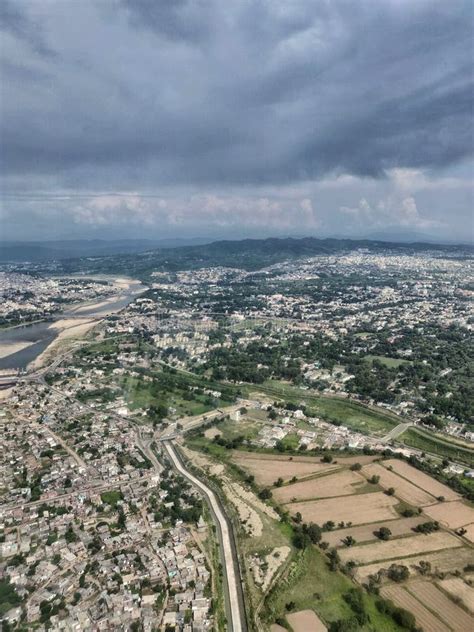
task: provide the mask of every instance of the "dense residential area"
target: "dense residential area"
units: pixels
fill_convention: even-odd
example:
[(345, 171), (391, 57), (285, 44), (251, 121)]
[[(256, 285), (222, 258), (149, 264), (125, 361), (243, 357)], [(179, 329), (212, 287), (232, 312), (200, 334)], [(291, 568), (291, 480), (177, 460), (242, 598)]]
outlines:
[[(472, 258), (464, 251), (379, 252), (358, 246), (340, 253), (287, 258), (253, 269), (207, 264), (150, 269), (137, 281), (104, 275), (102, 259), (97, 273), (81, 271), (79, 280), (43, 263), (28, 275), (25, 264), (1, 273), (3, 333), (0, 417), (2, 439), (0, 469), (0, 613), (4, 630), (113, 630), (183, 632), (227, 630), (432, 631), (466, 631), (473, 618), (474, 467)], [(19, 350), (35, 351), (28, 336), (32, 314), (64, 324), (63, 304), (73, 304), (75, 318), (68, 336), (47, 337), (35, 357), (25, 362)]]

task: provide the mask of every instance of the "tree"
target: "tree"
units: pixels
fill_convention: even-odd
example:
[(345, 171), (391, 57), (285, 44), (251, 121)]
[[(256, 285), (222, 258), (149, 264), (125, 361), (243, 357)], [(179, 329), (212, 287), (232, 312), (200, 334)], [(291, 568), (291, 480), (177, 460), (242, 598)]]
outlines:
[(413, 528), (414, 531), (419, 533), (428, 534), (439, 530), (440, 526), (438, 521), (427, 521), (429, 522), (422, 523), (418, 525)]
[(396, 564), (392, 564), (387, 571), (387, 575), (390, 580), (397, 582), (401, 582), (406, 580), (409, 576), (409, 570), (407, 566), (403, 565)]
[(393, 487), (389, 487), (386, 492), (388, 494), (386, 495), (393, 496), (395, 493), (395, 489)]
[(322, 531), (320, 527), (316, 524), (311, 522), (307, 529), (307, 532), (310, 539), (313, 544), (315, 544), (319, 543), (322, 537)]
[(266, 489), (261, 490), (258, 495), (261, 500), (268, 500), (272, 497), (272, 493), (269, 489), (265, 488)]
[(374, 484), (378, 484), (380, 480), (380, 476), (376, 475), (372, 475), (368, 480), (369, 480), (369, 483)]
[(329, 567), (331, 571), (335, 571), (338, 569), (340, 562), (340, 558), (338, 553), (336, 549), (335, 550), (334, 548), (329, 551), (328, 555), (329, 561)]
[(328, 520), (323, 524), (322, 529), (324, 531), (330, 531), (334, 529), (335, 525), (335, 524), (332, 520)]
[(389, 540), (392, 533), (390, 529), (384, 526), (379, 528), (381, 529), (374, 531), (374, 533), (380, 540), (384, 540), (385, 541)]
[(300, 549), (304, 549), (311, 544), (310, 538), (307, 532), (304, 531), (302, 527), (297, 527), (294, 534), (293, 539), (293, 544), (296, 548)]
[(421, 575), (426, 575), (430, 573), (431, 571), (431, 563), (427, 561), (421, 560), (418, 566), (418, 569)]
[(354, 537), (350, 535), (348, 535), (341, 541), (343, 542), (345, 546), (350, 547), (357, 543)]
[(282, 483), (284, 482), (282, 477), (280, 477), (274, 482), (274, 486), (276, 487), (280, 487), (284, 484)]

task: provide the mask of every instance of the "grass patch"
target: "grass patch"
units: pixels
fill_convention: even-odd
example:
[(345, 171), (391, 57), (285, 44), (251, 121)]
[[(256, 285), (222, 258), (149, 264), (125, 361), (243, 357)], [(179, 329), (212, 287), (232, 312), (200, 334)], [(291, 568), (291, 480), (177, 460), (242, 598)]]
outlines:
[(316, 403), (316, 412), (323, 416), (329, 420), (339, 422), (348, 427), (358, 431), (374, 434), (384, 434), (393, 429), (393, 427), (399, 423), (397, 419), (381, 412), (376, 411), (354, 402), (333, 398), (326, 398), (320, 397)]
[(107, 504), (114, 508), (115, 508), (118, 502), (123, 499), (123, 494), (119, 491), (109, 491), (101, 493), (101, 499), (104, 504)]
[(398, 358), (394, 358), (385, 356), (373, 355), (368, 355), (364, 357), (364, 360), (371, 362), (375, 360), (380, 362), (389, 368), (397, 368), (402, 365), (410, 363), (410, 361), (404, 359)]
[(285, 449), (296, 450), (297, 450), (299, 444), (299, 440), (300, 440), (298, 435), (294, 433), (290, 433), (284, 437), (281, 441), (281, 442), (285, 448)]
[(440, 457), (460, 461), (472, 467), (474, 466), (474, 450), (470, 450), (462, 447), (452, 442), (445, 440), (441, 440), (440, 438), (418, 428), (408, 428), (403, 434), (399, 436), (397, 440), (411, 447), (427, 452), (435, 454)]
[[(292, 612), (311, 608), (327, 623), (341, 619), (351, 619), (353, 613), (343, 596), (354, 588), (354, 584), (350, 579), (339, 572), (333, 572), (328, 569), (326, 557), (315, 547), (309, 547), (305, 551), (296, 553), (288, 574), (288, 579), (282, 579), (270, 593), (265, 603), (265, 619), (272, 622), (278, 617), (283, 617), (287, 612), (286, 605), (292, 603)], [(391, 619), (377, 611), (374, 598), (368, 594), (364, 594), (364, 605), (370, 617), (370, 622), (359, 630), (382, 630), (386, 632), (395, 632), (401, 629)]]
[(376, 434), (382, 436), (391, 430), (401, 421), (394, 415), (373, 409), (356, 402), (339, 398), (316, 395), (310, 391), (301, 389), (289, 384), (274, 380), (268, 380), (262, 385), (255, 385), (249, 390), (256, 391), (297, 404), (304, 404), (311, 413), (332, 422), (344, 425), (355, 430), (365, 433)]
[(118, 381), (119, 386), (130, 410), (146, 409), (152, 406), (162, 405), (169, 409), (169, 417), (193, 416), (203, 414), (218, 407), (228, 406), (231, 402), (224, 399), (216, 399), (204, 393), (190, 391), (186, 384), (173, 383), (166, 374), (156, 373), (151, 381), (128, 376)]

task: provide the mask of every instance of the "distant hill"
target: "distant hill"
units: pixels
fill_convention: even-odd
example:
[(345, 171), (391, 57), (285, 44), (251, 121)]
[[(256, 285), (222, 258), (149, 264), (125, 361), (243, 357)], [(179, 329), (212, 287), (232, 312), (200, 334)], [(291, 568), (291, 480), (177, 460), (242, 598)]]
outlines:
[(382, 241), (339, 239), (328, 238), (322, 239), (308, 237), (299, 239), (294, 238), (245, 239), (237, 241), (218, 241), (206, 244), (149, 250), (143, 253), (115, 255), (92, 260), (86, 259), (73, 259), (61, 262), (63, 271), (72, 272), (76, 271), (126, 274), (146, 280), (152, 271), (167, 271), (171, 272), (186, 269), (198, 269), (203, 267), (222, 266), (240, 268), (248, 270), (257, 270), (281, 261), (324, 254), (342, 254), (360, 249), (372, 253), (389, 252), (403, 254), (410, 254), (429, 251), (443, 253), (450, 256), (473, 256), (474, 247), (466, 245), (454, 246), (420, 243), (394, 243)]
[(201, 243), (206, 243), (206, 239), (168, 239), (156, 240), (138, 239), (104, 240), (64, 240), (39, 242), (0, 242), (0, 262), (37, 262), (85, 257), (92, 257), (122, 254), (138, 253), (157, 248), (170, 248)]
[[(366, 238), (370, 240), (401, 243), (416, 243), (441, 244), (446, 245), (459, 244), (459, 242), (448, 239), (442, 240), (437, 236), (419, 232), (396, 230), (391, 231), (370, 233), (366, 235)], [(472, 244), (472, 235), (466, 234), (466, 241), (461, 242), (464, 244)]]

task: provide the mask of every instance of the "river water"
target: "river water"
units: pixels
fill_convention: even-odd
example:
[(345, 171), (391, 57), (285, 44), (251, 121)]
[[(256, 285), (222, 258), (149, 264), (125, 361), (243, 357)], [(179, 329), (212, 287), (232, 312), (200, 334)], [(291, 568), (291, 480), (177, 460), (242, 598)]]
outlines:
[[(24, 369), (44, 351), (58, 336), (61, 330), (51, 328), (51, 322), (40, 322), (32, 324), (0, 330), (0, 345), (11, 343), (31, 343), (25, 348), (0, 358), (0, 370), (11, 369)], [(116, 313), (125, 307), (141, 292), (145, 289), (141, 283), (137, 281), (130, 283), (129, 287), (117, 294), (116, 299), (104, 305), (87, 303), (74, 306), (57, 315), (53, 320), (59, 320), (71, 318), (82, 318), (99, 320), (109, 314)]]

